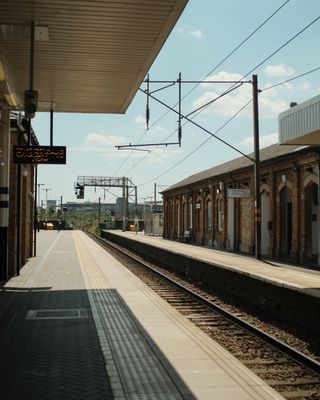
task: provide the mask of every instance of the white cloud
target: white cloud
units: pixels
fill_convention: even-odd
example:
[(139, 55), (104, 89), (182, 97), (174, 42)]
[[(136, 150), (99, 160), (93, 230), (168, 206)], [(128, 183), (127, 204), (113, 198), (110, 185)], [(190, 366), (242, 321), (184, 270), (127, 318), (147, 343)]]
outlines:
[[(273, 144), (278, 143), (278, 133), (271, 133), (271, 134), (260, 136), (259, 140), (260, 148), (268, 147), (269, 146)], [(254, 143), (253, 140), (253, 136), (251, 136), (246, 138), (240, 142), (240, 146), (249, 147), (251, 147), (252, 148)]]
[(165, 163), (165, 162), (167, 159), (177, 155), (181, 153), (181, 150), (170, 150), (166, 148), (164, 149), (160, 148), (156, 148), (149, 154), (148, 161), (151, 163)]
[[(202, 84), (202, 86), (212, 88), (212, 90), (208, 90), (196, 100), (192, 104), (193, 110), (200, 107), (215, 99), (218, 99), (208, 106), (204, 108), (202, 112), (205, 114), (216, 113), (224, 117), (230, 117), (233, 115), (252, 98), (252, 90), (251, 85), (245, 84), (226, 95), (220, 98), (218, 98), (222, 93), (230, 88), (233, 84)], [(208, 80), (227, 81), (237, 81), (241, 78), (240, 74), (229, 74), (225, 72), (211, 76)], [(250, 115), (251, 110), (245, 111), (240, 115)]]
[(154, 127), (154, 130), (160, 132), (168, 132), (168, 130), (162, 126), (158, 125), (159, 126)]
[[(167, 129), (162, 126), (158, 125), (156, 126), (152, 126), (152, 121), (149, 122), (150, 129), (150, 133), (152, 133), (152, 131), (165, 132), (167, 132)], [(146, 120), (145, 118), (141, 116), (138, 116), (134, 118), (134, 122), (140, 125), (145, 125), (145, 129), (146, 127)]]
[(190, 29), (187, 27), (180, 27), (179, 29), (178, 27), (176, 31), (181, 35), (186, 36), (192, 36), (197, 38), (201, 38), (204, 36), (202, 30), (198, 29)]
[[(202, 110), (203, 114), (217, 114), (223, 117), (231, 117), (250, 101), (252, 100), (252, 89), (251, 85), (246, 83), (221, 98), (218, 98), (223, 92), (231, 88), (232, 83), (226, 84), (203, 83), (201, 85), (206, 91), (197, 99), (191, 104), (194, 110), (217, 98), (217, 100)], [(275, 118), (281, 112), (289, 108), (289, 104), (295, 93), (304, 91), (307, 92), (310, 87), (307, 82), (297, 83), (290, 82), (283, 85), (266, 90), (261, 92), (259, 96), (259, 114), (261, 118)], [(225, 71), (220, 72), (205, 79), (213, 81), (240, 81), (242, 77), (239, 73), (232, 73)], [(249, 104), (239, 115), (239, 116), (252, 118), (252, 105)], [(267, 88), (275, 83), (270, 83), (262, 85)]]
[[(226, 71), (222, 71), (218, 73), (210, 76), (205, 79), (207, 81), (240, 81), (242, 77), (242, 75), (238, 73), (231, 73)], [(202, 83), (201, 86), (208, 87), (213, 87), (214, 85), (215, 84), (207, 83)], [(220, 87), (224, 88), (228, 86), (231, 86), (231, 84), (216, 84)]]
[(276, 77), (288, 77), (293, 76), (295, 72), (294, 69), (283, 64), (279, 64), (277, 65), (268, 65), (264, 70), (264, 71), (267, 76)]
[(95, 133), (92, 133), (87, 136), (85, 140), (85, 144), (89, 146), (100, 145), (117, 145), (122, 143), (126, 140), (125, 137), (121, 136), (115, 136), (111, 135), (107, 136)]
[[(112, 147), (112, 148), (101, 147), (97, 146), (80, 146), (82, 147), (77, 147), (67, 148), (70, 153), (84, 152), (83, 153), (92, 153), (98, 157), (105, 157), (118, 159), (119, 158), (125, 158), (129, 155), (130, 149), (126, 151), (118, 150)], [(133, 151), (130, 157), (135, 158), (140, 158), (146, 155), (144, 152), (138, 152)]]
[(199, 38), (202, 38), (203, 36), (203, 34), (201, 30), (194, 30), (192, 31), (187, 31), (186, 33), (191, 36)]
[(145, 118), (141, 116), (137, 116), (136, 118), (135, 116), (134, 122), (141, 125), (142, 124), (146, 124), (146, 120)]
[[(250, 84), (244, 84), (227, 95), (226, 95), (218, 99), (209, 106), (204, 108), (202, 112), (205, 114), (216, 113), (224, 117), (229, 117), (233, 115), (252, 98), (252, 89)], [(196, 109), (217, 98), (225, 91), (229, 89), (234, 84), (230, 83), (226, 84), (222, 83), (204, 83), (200, 86), (209, 89), (192, 104), (193, 109)], [(205, 79), (208, 81), (239, 81), (243, 77), (238, 73), (230, 73), (226, 71), (222, 71)], [(249, 115), (249, 111), (244, 111)]]
[(259, 108), (261, 112), (261, 114), (265, 117), (275, 117), (275, 116), (289, 108), (289, 106), (288, 102), (280, 99), (280, 98), (269, 96), (268, 92), (262, 92), (259, 97)]

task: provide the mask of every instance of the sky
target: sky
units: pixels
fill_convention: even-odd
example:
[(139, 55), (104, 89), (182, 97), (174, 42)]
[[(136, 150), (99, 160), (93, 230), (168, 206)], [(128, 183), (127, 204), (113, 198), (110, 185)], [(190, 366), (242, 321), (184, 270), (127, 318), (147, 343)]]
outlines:
[[(232, 84), (212, 83), (208, 81), (251, 81), (252, 74), (257, 74), (259, 89), (259, 114), (260, 148), (266, 147), (278, 142), (278, 115), (289, 108), (291, 102), (300, 103), (320, 94), (320, 69), (296, 79), (292, 79), (320, 67), (319, 39), (320, 35), (320, 0), (270, 0), (266, 1), (246, 0), (189, 0), (184, 11), (149, 71), (150, 80), (162, 80), (177, 81), (180, 72), (184, 81), (207, 81), (200, 84), (182, 83), (182, 113), (210, 132), (217, 135), (245, 154), (253, 152), (252, 84), (245, 83), (198, 112), (192, 112), (229, 89)], [(116, 145), (173, 143), (177, 142), (177, 114), (150, 98), (150, 128), (146, 131), (146, 94), (138, 92), (124, 115), (101, 114), (76, 114), (54, 113), (54, 145), (67, 146), (67, 165), (38, 165), (38, 182), (48, 189), (48, 199), (59, 200), (62, 195), (64, 203), (77, 201), (74, 192), (74, 184), (79, 176), (127, 177), (137, 186), (139, 204), (152, 199), (156, 185), (158, 201), (162, 198), (159, 192), (189, 176), (240, 156), (238, 152), (222, 143), (207, 132), (182, 119), (182, 135), (181, 148), (177, 145), (139, 147), (140, 151), (118, 150)], [(32, 121), (33, 127), (41, 145), (48, 145), (50, 141), (50, 121), (48, 113), (38, 113)], [(121, 193), (119, 189), (105, 191), (101, 188), (85, 188), (85, 201), (114, 202)], [(178, 98), (178, 85), (153, 93), (161, 101), (175, 109)], [(151, 83), (150, 90), (160, 89), (161, 84)], [(289, 79), (293, 80), (274, 87), (270, 87)], [(46, 197), (44, 190), (40, 197)], [(144, 83), (140, 88), (147, 89)], [(274, 13), (271, 18), (263, 24)]]

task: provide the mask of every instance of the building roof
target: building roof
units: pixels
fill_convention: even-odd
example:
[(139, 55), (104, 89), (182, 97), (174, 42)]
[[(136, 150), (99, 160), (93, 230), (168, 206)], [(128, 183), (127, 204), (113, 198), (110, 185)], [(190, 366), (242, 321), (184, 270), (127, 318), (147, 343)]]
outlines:
[(6, 100), (13, 108), (17, 103), (17, 110), (23, 110), (24, 91), (29, 89), (30, 47), (30, 23), (35, 22), (34, 71), (34, 89), (38, 91), (38, 111), (49, 111), (52, 104), (55, 111), (61, 112), (108, 113), (124, 113), (129, 105), (143, 80), (187, 3), (187, 0), (57, 0), (51, 1), (12, 0), (0, 2), (0, 80), (6, 83), (0, 87), (0, 100), (7, 95)]
[[(253, 162), (248, 158), (243, 156), (197, 173), (186, 178), (171, 186), (161, 193), (165, 193), (181, 187), (189, 185), (205, 180), (213, 178), (219, 176), (248, 167), (253, 166)], [(288, 146), (275, 144), (260, 150), (260, 160), (261, 162), (269, 160), (296, 152), (305, 149), (310, 146), (292, 145)], [(247, 155), (252, 159), (254, 159), (254, 153)]]

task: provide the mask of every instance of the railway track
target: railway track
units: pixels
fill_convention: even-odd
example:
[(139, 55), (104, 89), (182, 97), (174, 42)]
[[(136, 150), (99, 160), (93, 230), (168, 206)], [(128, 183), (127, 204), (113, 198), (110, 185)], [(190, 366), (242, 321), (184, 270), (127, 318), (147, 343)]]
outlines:
[(238, 315), (227, 310), (218, 304), (207, 299), (198, 289), (190, 288), (190, 284), (175, 277), (158, 267), (147, 262), (126, 249), (95, 235), (90, 235), (94, 240), (107, 249), (123, 263), (129, 269), (169, 303), (231, 353), (258, 376), (282, 395), (287, 400), (320, 400), (320, 363), (308, 356), (279, 340), (250, 323), (246, 322)]

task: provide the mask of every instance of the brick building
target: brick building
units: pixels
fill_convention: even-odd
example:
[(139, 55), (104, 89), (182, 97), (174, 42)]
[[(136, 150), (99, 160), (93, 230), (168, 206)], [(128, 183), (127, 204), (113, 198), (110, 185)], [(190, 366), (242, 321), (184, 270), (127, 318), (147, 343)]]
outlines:
[[(245, 157), (241, 157), (191, 176), (163, 191), (164, 209), (164, 238), (183, 241), (229, 251), (254, 254), (254, 178), (252, 161)], [(261, 164), (260, 181), (261, 185), (262, 220), (261, 224), (262, 236), (261, 254), (266, 257), (300, 263), (317, 264), (318, 250), (318, 178), (320, 148), (297, 145), (285, 146), (277, 144), (260, 150)], [(250, 197), (233, 197), (235, 192), (229, 189), (243, 189), (241, 194)]]

